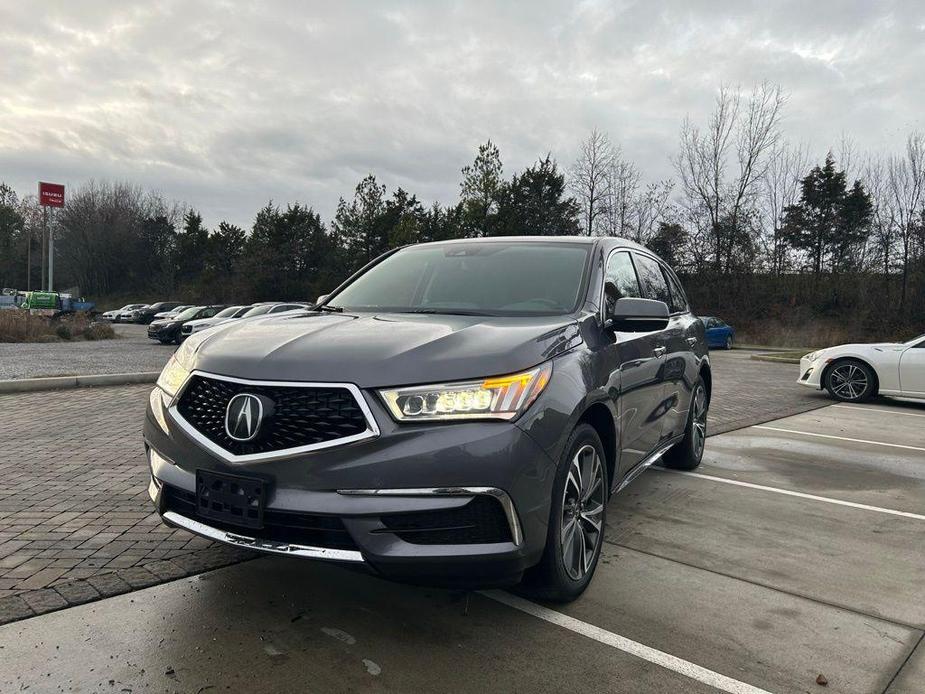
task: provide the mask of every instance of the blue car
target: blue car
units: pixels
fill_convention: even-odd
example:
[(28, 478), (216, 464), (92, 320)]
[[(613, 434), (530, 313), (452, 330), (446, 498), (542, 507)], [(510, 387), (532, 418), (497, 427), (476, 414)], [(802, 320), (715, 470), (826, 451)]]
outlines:
[(734, 328), (718, 318), (714, 317), (700, 317), (704, 324), (708, 346), (711, 348), (732, 349), (734, 341)]

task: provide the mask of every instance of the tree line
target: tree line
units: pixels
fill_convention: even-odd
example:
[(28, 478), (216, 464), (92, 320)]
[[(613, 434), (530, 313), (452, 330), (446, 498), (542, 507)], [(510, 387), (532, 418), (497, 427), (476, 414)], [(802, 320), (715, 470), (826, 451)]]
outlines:
[[(530, 166), (506, 177), (499, 148), (490, 140), (479, 147), (472, 162), (461, 169), (458, 201), (426, 204), (402, 188), (390, 191), (371, 173), (358, 183), (351, 197), (340, 199), (333, 219), (326, 221), (306, 204), (266, 204), (248, 230), (223, 222), (209, 231), (197, 211), (129, 183), (89, 181), (70, 193), (67, 206), (54, 216), (57, 286), (77, 285), (86, 296), (172, 297), (202, 301), (249, 301), (278, 298), (312, 299), (388, 248), (417, 242), (505, 235), (614, 235), (647, 245), (679, 270), (698, 311), (724, 314), (743, 323), (759, 320), (839, 320), (856, 333), (920, 329), (925, 313), (925, 135), (912, 131), (900, 153), (859, 153), (846, 136), (821, 156), (785, 138), (781, 123), (788, 99), (779, 86), (763, 83), (750, 90), (722, 87), (705, 119), (688, 118), (681, 124), (671, 178), (651, 181), (608, 134), (595, 129), (579, 144), (576, 160), (564, 169), (547, 153)], [(41, 256), (41, 214), (33, 195), (20, 200), (8, 186), (0, 185), (0, 285), (25, 288), (28, 255), (33, 265), (32, 285), (36, 287)]]

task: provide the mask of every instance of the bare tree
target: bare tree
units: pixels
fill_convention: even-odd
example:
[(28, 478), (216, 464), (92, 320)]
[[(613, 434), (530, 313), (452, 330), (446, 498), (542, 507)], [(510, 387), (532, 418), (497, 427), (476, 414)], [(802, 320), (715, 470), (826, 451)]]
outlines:
[(614, 157), (612, 144), (606, 134), (594, 129), (588, 137), (581, 145), (578, 158), (572, 168), (570, 175), (570, 185), (582, 210), (582, 224), (586, 233), (590, 236), (594, 233), (598, 220), (606, 211), (608, 181)]
[(782, 232), (782, 217), (786, 208), (797, 203), (800, 199), (802, 178), (809, 167), (809, 156), (808, 147), (804, 145), (794, 145), (785, 142), (777, 144), (769, 153), (765, 173), (760, 182), (762, 221), (764, 232), (764, 243), (769, 269), (774, 275), (780, 275), (786, 269), (788, 258), (788, 248)]
[(908, 136), (904, 156), (891, 156), (887, 166), (888, 187), (900, 243), (902, 277), (900, 311), (905, 308), (907, 294), (910, 259), (911, 253), (925, 205), (925, 136), (920, 132), (913, 132)]
[(675, 183), (669, 179), (648, 184), (634, 199), (629, 237), (638, 243), (646, 245), (651, 241), (662, 222), (666, 221), (672, 208), (670, 200)]
[(740, 89), (720, 88), (713, 113), (704, 131), (686, 119), (682, 126), (679, 152), (676, 163), (686, 201), (695, 201), (708, 215), (711, 229), (715, 267), (721, 272), (730, 268), (734, 246), (741, 242), (742, 232), (740, 225), (750, 216), (757, 185), (764, 175), (767, 164), (767, 153), (774, 148), (780, 137), (780, 120), (786, 98), (779, 86), (763, 83), (754, 88), (747, 97), (743, 97)]
[(640, 181), (640, 172), (633, 163), (625, 159), (619, 147), (613, 147), (610, 165), (605, 180), (606, 190), (605, 197), (606, 201), (603, 213), (605, 234), (612, 236), (627, 236), (637, 201), (637, 191)]

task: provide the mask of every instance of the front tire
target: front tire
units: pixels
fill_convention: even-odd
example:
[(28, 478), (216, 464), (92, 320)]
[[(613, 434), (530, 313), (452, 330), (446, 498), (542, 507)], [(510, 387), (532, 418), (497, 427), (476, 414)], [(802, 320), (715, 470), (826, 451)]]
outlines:
[(863, 402), (871, 398), (876, 393), (876, 377), (871, 368), (859, 360), (851, 359), (845, 359), (836, 362), (828, 368), (824, 376), (824, 385), (830, 396), (837, 400), (847, 402)]
[(703, 378), (698, 377), (692, 395), (688, 418), (683, 439), (670, 448), (663, 456), (662, 463), (665, 467), (682, 470), (694, 470), (700, 465), (705, 447), (706, 429), (709, 403)]
[(528, 572), (523, 586), (531, 596), (541, 599), (563, 602), (570, 602), (580, 596), (588, 586), (596, 569), (602, 548), (606, 518), (606, 508), (609, 491), (606, 460), (600, 439), (595, 429), (587, 424), (580, 424), (571, 434), (559, 463), (554, 484), (546, 544), (543, 556), (539, 564)]

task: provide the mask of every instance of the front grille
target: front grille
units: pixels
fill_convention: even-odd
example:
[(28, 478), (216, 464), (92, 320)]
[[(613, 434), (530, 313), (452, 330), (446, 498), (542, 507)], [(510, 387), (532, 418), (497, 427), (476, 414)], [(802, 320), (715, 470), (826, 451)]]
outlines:
[(511, 533), (507, 518), (500, 503), (490, 496), (480, 495), (461, 508), (442, 510), (402, 513), (383, 516), (381, 520), (387, 529), (406, 542), (423, 545), (495, 543), (512, 541)]
[(218, 529), (264, 540), (333, 549), (359, 550), (339, 517), (269, 509), (264, 510), (262, 528), (243, 527), (202, 516), (197, 511), (196, 494), (165, 484), (162, 491), (166, 511), (172, 511)]
[[(363, 412), (351, 392), (341, 387), (309, 387), (250, 385), (195, 375), (185, 389), (177, 405), (178, 411), (186, 421), (209, 440), (236, 455), (245, 455), (272, 452), (328, 442), (363, 433), (367, 430), (368, 424)], [(268, 402), (256, 436), (250, 441), (242, 442), (229, 437), (225, 428), (226, 410), (230, 399), (239, 393), (249, 393), (265, 398)]]

